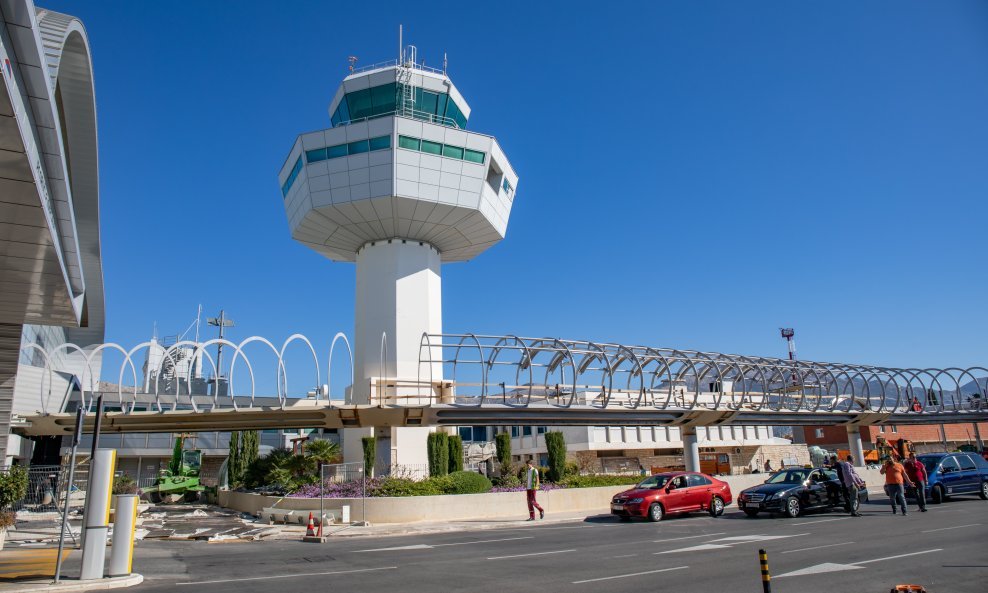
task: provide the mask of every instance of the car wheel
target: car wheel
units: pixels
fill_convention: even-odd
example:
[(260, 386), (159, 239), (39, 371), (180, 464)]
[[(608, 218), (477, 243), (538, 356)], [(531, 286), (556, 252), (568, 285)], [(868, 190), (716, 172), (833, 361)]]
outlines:
[(802, 511), (801, 505), (799, 499), (796, 497), (789, 497), (786, 502), (785, 507), (785, 513), (788, 517), (793, 518), (799, 517)]
[(744, 512), (748, 517), (753, 518), (757, 516), (759, 511), (755, 510), (745, 510)]
[(713, 496), (710, 507), (709, 512), (712, 517), (717, 517), (722, 515), (725, 507), (723, 499), (718, 496)]
[(988, 481), (986, 481), (981, 483), (980, 497), (985, 500), (988, 500)]
[(931, 500), (933, 504), (940, 504), (945, 501), (946, 497), (944, 492), (942, 486), (939, 484), (933, 487), (932, 492)]
[(664, 513), (662, 506), (658, 503), (654, 503), (649, 507), (648, 516), (648, 520), (652, 522), (657, 522), (663, 519)]

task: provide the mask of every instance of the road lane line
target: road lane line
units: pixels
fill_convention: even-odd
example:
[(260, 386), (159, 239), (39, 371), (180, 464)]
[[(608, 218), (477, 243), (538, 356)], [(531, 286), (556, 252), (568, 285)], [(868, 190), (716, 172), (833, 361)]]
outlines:
[(946, 530), (949, 530), (970, 527), (983, 525), (979, 523), (970, 524), (955, 526), (934, 529), (921, 531), (921, 533), (928, 533)]
[(781, 552), (783, 554), (805, 551), (813, 550), (844, 545), (849, 545), (857, 542), (841, 542), (843, 543), (838, 543), (818, 546), (785, 551)]
[(612, 556), (612, 559), (620, 558), (635, 557), (639, 554), (626, 554), (628, 555), (624, 555)]
[(944, 549), (933, 549), (910, 553), (863, 561), (854, 562), (853, 564), (856, 565), (867, 564), (887, 560), (895, 559), (912, 556), (936, 552), (942, 551)]
[(661, 540), (653, 540), (652, 543), (663, 543), (681, 541), (681, 540), (690, 539), (709, 537), (720, 535), (723, 535), (727, 532), (718, 532), (720, 533), (715, 533), (699, 535), (687, 536), (677, 538), (673, 538)]
[(426, 544), (413, 544), (411, 545), (382, 548), (375, 549), (355, 550), (354, 553), (376, 552), (387, 551), (419, 550), (430, 549), (433, 547)]
[(439, 544), (434, 544), (429, 547), (438, 547), (453, 546), (466, 545), (511, 541), (530, 539), (534, 539), (534, 536), (527, 536), (523, 537), (518, 537), (497, 539), (485, 540), (470, 541)]
[(847, 520), (853, 517), (841, 517), (839, 518), (831, 518), (827, 519), (813, 520), (797, 523), (792, 523), (789, 525), (795, 526), (804, 525), (808, 525), (827, 522), (836, 521)]
[(173, 583), (177, 586), (212, 584), (234, 582), (240, 582), (304, 577), (313, 576), (323, 576), (345, 574), (368, 572), (397, 569), (397, 566), (384, 567), (324, 572), (310, 573), (302, 573), (286, 575), (279, 575), (231, 579), (212, 580), (204, 581), (182, 582)]
[(574, 549), (569, 549), (567, 550), (563, 550), (533, 553), (512, 555), (507, 556), (491, 557), (487, 558), (487, 560), (513, 559), (514, 558), (526, 558), (532, 556), (536, 556), (556, 554), (572, 552), (577, 551)]
[(571, 584), (579, 584), (616, 579), (626, 578), (678, 570), (688, 569), (688, 566), (681, 566), (676, 567), (626, 574), (575, 581)]

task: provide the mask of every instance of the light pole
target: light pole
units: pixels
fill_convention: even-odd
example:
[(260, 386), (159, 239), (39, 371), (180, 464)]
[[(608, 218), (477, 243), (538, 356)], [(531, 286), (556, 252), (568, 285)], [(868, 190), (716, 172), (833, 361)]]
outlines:
[[(207, 318), (207, 325), (216, 326), (219, 328), (219, 339), (224, 339), (224, 328), (236, 326), (234, 321), (225, 317), (225, 310), (221, 310), (219, 317), (213, 318)], [(222, 353), (223, 343), (217, 344), (217, 356), (216, 371), (217, 375), (215, 385), (216, 395), (219, 395), (219, 386), (222, 375)]]

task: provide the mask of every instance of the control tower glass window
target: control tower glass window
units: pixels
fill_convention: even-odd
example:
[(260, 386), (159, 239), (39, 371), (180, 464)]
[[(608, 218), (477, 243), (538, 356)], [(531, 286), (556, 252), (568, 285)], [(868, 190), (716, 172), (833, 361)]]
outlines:
[(465, 129), (468, 120), (457, 105), (444, 93), (438, 93), (416, 87), (412, 90), (396, 83), (390, 83), (345, 94), (331, 118), (334, 127), (357, 121), (395, 114), (456, 128)]

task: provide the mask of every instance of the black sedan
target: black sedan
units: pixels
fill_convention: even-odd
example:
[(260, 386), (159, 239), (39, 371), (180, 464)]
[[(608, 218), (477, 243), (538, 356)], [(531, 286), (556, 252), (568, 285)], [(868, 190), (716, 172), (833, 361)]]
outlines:
[[(760, 512), (783, 513), (790, 517), (797, 517), (807, 510), (833, 508), (843, 508), (844, 504), (843, 490), (836, 472), (828, 468), (801, 468), (782, 470), (774, 474), (763, 484), (743, 490), (738, 497), (738, 507), (750, 517), (754, 517)], [(852, 503), (855, 513), (861, 503), (868, 500), (867, 490), (863, 488), (858, 490), (858, 499)]]

